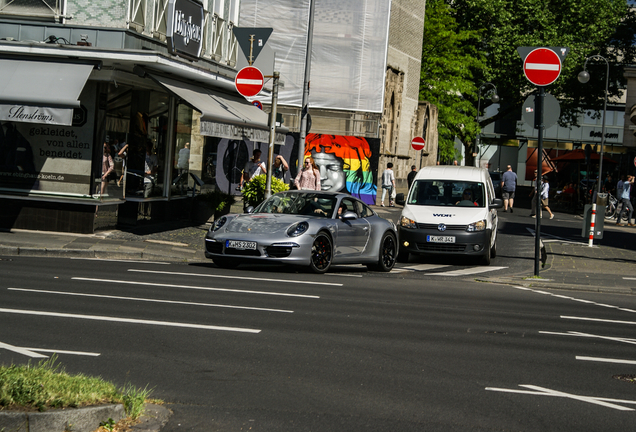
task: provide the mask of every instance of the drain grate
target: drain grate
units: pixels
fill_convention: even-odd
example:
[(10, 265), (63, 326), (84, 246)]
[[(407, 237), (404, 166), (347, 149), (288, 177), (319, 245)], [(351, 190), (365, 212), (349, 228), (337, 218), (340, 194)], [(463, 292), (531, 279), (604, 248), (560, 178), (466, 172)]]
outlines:
[(620, 375), (614, 375), (613, 378), (618, 380), (630, 382), (636, 384), (636, 375), (632, 374), (624, 374)]

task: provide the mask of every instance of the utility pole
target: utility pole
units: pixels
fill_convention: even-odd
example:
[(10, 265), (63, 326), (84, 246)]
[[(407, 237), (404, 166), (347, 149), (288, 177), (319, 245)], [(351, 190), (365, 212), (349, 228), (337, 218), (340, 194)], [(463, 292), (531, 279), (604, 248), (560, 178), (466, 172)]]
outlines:
[(300, 134), (298, 157), (299, 159), (299, 168), (301, 168), (304, 160), (305, 148), (305, 141), (307, 133), (307, 127), (308, 105), (310, 82), (311, 60), (313, 41), (314, 14), (315, 6), (315, 0), (310, 0), (310, 7), (308, 25), (307, 43), (305, 69), (305, 73), (303, 89)]
[(270, 118), (270, 131), (268, 153), (268, 161), (266, 177), (266, 184), (265, 199), (269, 198), (272, 194), (271, 189), (272, 176), (273, 158), (273, 154), (276, 132), (276, 123), (277, 109), (278, 91), (280, 72), (273, 71), (273, 81), (272, 100)]

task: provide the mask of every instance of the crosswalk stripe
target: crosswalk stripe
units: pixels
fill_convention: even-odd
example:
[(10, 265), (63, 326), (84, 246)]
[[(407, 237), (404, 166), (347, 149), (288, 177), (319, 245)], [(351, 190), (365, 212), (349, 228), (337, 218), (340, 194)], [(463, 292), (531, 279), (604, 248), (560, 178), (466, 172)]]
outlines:
[(494, 267), (476, 267), (468, 268), (446, 272), (432, 273), (427, 273), (427, 275), (442, 276), (460, 276), (476, 274), (494, 271), (509, 268), (507, 267)]
[(425, 264), (421, 264), (419, 265), (404, 267), (400, 267), (403, 269), (411, 270), (416, 271), (425, 271), (440, 268), (450, 267), (450, 265)]

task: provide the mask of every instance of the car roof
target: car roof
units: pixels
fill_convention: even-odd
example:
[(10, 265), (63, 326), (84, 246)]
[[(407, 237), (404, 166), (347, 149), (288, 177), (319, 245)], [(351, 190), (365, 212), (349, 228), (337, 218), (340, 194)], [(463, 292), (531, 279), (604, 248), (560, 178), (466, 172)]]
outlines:
[(444, 179), (455, 180), (473, 181), (477, 182), (484, 181), (484, 178), (489, 178), (489, 175), (486, 169), (477, 167), (455, 166), (431, 166), (422, 168), (418, 173), (415, 180), (423, 179), (446, 180)]

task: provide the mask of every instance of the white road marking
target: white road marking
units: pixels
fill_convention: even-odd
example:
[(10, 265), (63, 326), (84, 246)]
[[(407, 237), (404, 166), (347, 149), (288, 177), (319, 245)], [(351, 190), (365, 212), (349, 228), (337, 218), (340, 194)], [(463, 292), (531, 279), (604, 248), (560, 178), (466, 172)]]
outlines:
[(363, 275), (355, 274), (334, 273), (327, 273), (324, 275), (331, 276), (337, 276), (352, 277), (356, 277), (360, 278), (364, 276)]
[(24, 348), (32, 351), (41, 352), (46, 352), (59, 354), (74, 355), (92, 356), (94, 357), (102, 355), (99, 353), (88, 352), (62, 350), (52, 349), (30, 348)]
[(38, 353), (26, 348), (17, 347), (15, 346), (0, 342), (0, 348), (1, 348), (21, 354), (33, 358), (49, 358), (46, 356)]
[(622, 308), (617, 306), (605, 304), (583, 299), (560, 295), (553, 293), (536, 289), (518, 286), (513, 286), (513, 288), (520, 290), (529, 291), (540, 294), (545, 295), (549, 295), (555, 297), (567, 299), (578, 302), (610, 308), (631, 313), (636, 313), (636, 310), (626, 308)]
[(318, 282), (306, 281), (298, 281), (287, 279), (272, 279), (256, 277), (235, 276), (210, 274), (188, 273), (178, 272), (156, 271), (137, 269), (128, 269), (129, 272), (151, 273), (156, 274), (160, 274), (184, 276), (202, 277), (231, 279), (246, 280), (250, 280), (260, 282), (278, 282), (311, 285), (343, 286), (343, 284), (339, 283)]
[(127, 281), (121, 280), (100, 279), (76, 277), (73, 277), (72, 280), (79, 280), (95, 282), (116, 283), (120, 284), (143, 285), (157, 287), (179, 288), (186, 289), (201, 290), (214, 291), (231, 292), (245, 294), (255, 294), (262, 295), (281, 296), (290, 297), (307, 298), (317, 299), (321, 298), (318, 296), (295, 294), (273, 292), (244, 290), (221, 288), (201, 287), (184, 285), (168, 284), (163, 284), (144, 282)]
[(84, 297), (105, 298), (109, 299), (126, 300), (146, 302), (162, 303), (210, 307), (237, 309), (272, 312), (293, 313), (291, 310), (285, 310), (264, 308), (241, 306), (229, 305), (213, 304), (192, 302), (165, 300), (117, 296), (80, 293), (54, 291), (17, 288), (7, 288), (8, 290), (15, 291), (50, 294), (54, 294), (74, 296)]
[(488, 267), (475, 267), (452, 271), (447, 272), (435, 273), (427, 273), (427, 275), (436, 276), (460, 276), (476, 274), (505, 269), (509, 267), (502, 267), (490, 266)]
[(168, 265), (171, 263), (167, 262), (144, 261), (139, 260), (117, 259), (94, 258), (71, 257), (72, 260), (90, 260), (94, 261), (117, 262), (129, 263), (150, 264), (157, 264)]
[(420, 264), (420, 265), (401, 267), (401, 269), (413, 270), (414, 271), (425, 271), (440, 268), (450, 267), (450, 265), (425, 264)]
[(110, 316), (99, 316), (75, 314), (49, 312), (30, 310), (24, 310), (0, 308), (0, 313), (7, 313), (27, 315), (46, 316), (63, 318), (113, 322), (161, 326), (199, 329), (225, 331), (229, 331), (247, 333), (261, 333), (260, 329), (254, 329), (208, 325), (161, 321), (135, 319), (114, 317)]
[(633, 411), (634, 409), (615, 404), (619, 403), (626, 404), (636, 404), (636, 401), (586, 396), (581, 396), (532, 385), (518, 385), (521, 387), (527, 388), (534, 391), (488, 387), (484, 390), (512, 393), (545, 396), (568, 398), (611, 408), (623, 411)]
[(607, 358), (590, 357), (582, 356), (576, 356), (576, 360), (588, 361), (603, 362), (609, 363), (628, 364), (636, 364), (636, 361), (632, 360), (615, 359)]
[(636, 277), (623, 277), (624, 280), (636, 280)]
[[(587, 244), (586, 242), (569, 240), (565, 238), (549, 234), (543, 232), (542, 231), (541, 236), (544, 242), (552, 242), (556, 241), (573, 244), (577, 244), (582, 245)], [(534, 237), (536, 236), (536, 232), (533, 228), (526, 227), (526, 230)], [(549, 237), (553, 239), (555, 240), (549, 240), (544, 238)]]
[(619, 342), (623, 342), (629, 344), (636, 344), (636, 339), (616, 337), (597, 335), (571, 331), (566, 333), (560, 332), (539, 331), (540, 334), (546, 334), (568, 336), (584, 337), (593, 338), (597, 338), (605, 340), (609, 340)]
[(612, 320), (593, 318), (584, 317), (564, 316), (559, 317), (563, 319), (579, 320), (588, 321), (601, 322), (619, 324), (636, 325), (636, 322), (628, 321), (616, 320)]

